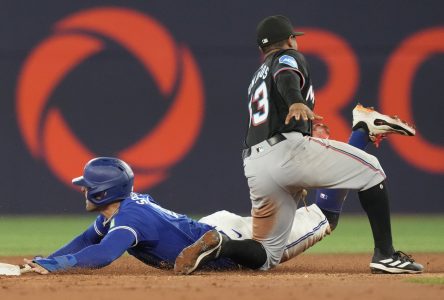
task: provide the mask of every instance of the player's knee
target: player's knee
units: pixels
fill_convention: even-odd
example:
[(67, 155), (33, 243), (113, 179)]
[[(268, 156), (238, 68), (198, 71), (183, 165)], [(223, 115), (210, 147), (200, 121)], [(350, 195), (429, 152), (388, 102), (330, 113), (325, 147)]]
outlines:
[(373, 167), (383, 172), (383, 170), (381, 165), (378, 159), (378, 158), (373, 155), (370, 155), (369, 153), (369, 161)]

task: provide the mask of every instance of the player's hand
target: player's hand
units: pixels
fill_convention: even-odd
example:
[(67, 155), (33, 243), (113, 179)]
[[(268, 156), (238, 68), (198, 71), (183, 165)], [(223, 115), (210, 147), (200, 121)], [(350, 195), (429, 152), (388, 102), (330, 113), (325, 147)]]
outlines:
[(286, 118), (285, 123), (287, 125), (289, 124), (292, 118), (295, 118), (298, 122), (301, 118), (306, 121), (310, 119), (311, 120), (321, 120), (324, 118), (323, 117), (316, 114), (312, 111), (309, 107), (302, 103), (293, 103), (289, 108), (289, 112)]
[(49, 274), (49, 271), (39, 265), (35, 263), (31, 260), (28, 259), (24, 259), (25, 264), (29, 265), (31, 268), (31, 270), (29, 271), (34, 272), (43, 275), (45, 275)]

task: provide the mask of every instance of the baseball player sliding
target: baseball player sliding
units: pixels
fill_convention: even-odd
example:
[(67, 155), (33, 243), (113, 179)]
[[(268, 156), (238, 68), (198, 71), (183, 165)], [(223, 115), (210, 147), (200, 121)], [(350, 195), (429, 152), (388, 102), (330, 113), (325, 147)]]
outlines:
[(374, 254), (370, 264), (371, 272), (400, 273), (419, 273), (423, 271), (423, 267), (401, 251), (395, 251), (392, 243), (389, 204), (384, 172), (377, 159), (361, 150), (369, 140), (378, 142), (382, 134), (393, 132), (408, 135), (414, 135), (414, 129), (397, 119), (382, 115), (372, 110), (359, 106), (354, 109), (354, 126), (350, 141), (351, 145), (336, 141), (312, 137), (312, 122), (323, 118), (313, 112), (315, 100), (309, 67), (303, 55), (299, 52), (296, 37), (304, 33), (294, 31), (291, 22), (284, 16), (270, 16), (261, 21), (257, 28), (257, 43), (264, 56), (264, 61), (253, 75), (248, 91), (249, 124), (243, 154), (244, 171), (249, 185), (252, 209), (253, 238), (240, 241), (228, 240), (216, 230), (209, 231), (195, 243), (180, 253), (175, 264), (175, 272), (179, 274), (190, 274), (201, 264), (216, 258), (230, 258), (235, 262), (248, 268), (266, 270), (275, 266), (280, 262), (287, 245), (289, 236), (294, 225), (297, 203), (305, 189), (324, 188), (335, 190), (330, 192), (320, 191), (317, 203), (334, 228), (337, 223), (345, 194), (348, 189), (357, 190), (360, 202), (368, 217), (374, 238)]
[[(148, 265), (159, 268), (172, 268), (177, 256), (182, 250), (196, 241), (205, 233), (215, 228), (230, 240), (252, 239), (252, 220), (248, 217), (242, 217), (226, 211), (220, 211), (196, 221), (184, 215), (173, 212), (162, 207), (149, 195), (132, 192), (134, 176), (130, 166), (121, 160), (109, 157), (99, 157), (88, 162), (84, 168), (83, 176), (73, 179), (73, 183), (80, 186), (85, 193), (87, 211), (99, 212), (99, 216), (89, 228), (70, 242), (47, 257), (24, 261), (36, 272), (42, 274), (74, 268), (101, 268), (111, 263), (126, 251)], [(291, 231), (285, 252), (282, 259), (284, 261), (296, 256), (323, 238), (329, 231), (328, 221), (318, 207), (314, 204), (306, 208), (299, 209), (295, 214), (295, 224), (304, 224), (304, 226), (296, 226)], [(208, 268), (217, 269), (238, 268), (237, 264), (225, 257), (207, 264)]]

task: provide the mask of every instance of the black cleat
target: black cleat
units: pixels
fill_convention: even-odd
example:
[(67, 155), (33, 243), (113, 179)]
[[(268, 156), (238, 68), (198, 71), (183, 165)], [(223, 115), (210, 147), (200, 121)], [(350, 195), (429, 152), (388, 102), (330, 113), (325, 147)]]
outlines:
[(415, 262), (411, 255), (407, 255), (407, 254), (401, 251), (397, 251), (393, 253), (390, 257), (384, 257), (380, 254), (377, 248), (370, 264), (371, 273), (375, 274), (379, 274), (383, 273), (388, 274), (402, 274), (406, 273), (410, 274), (423, 273), (424, 267), (420, 264)]

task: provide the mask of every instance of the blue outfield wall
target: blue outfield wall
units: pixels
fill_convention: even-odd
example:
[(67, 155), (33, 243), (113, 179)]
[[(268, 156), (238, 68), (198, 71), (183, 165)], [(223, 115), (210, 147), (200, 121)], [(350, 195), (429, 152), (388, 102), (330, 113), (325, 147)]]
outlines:
[[(54, 1), (36, 1), (1, 1), (0, 9), (0, 136), (3, 141), (0, 151), (0, 182), (2, 194), (0, 214), (43, 213), (78, 213), (84, 210), (83, 196), (70, 186), (70, 179), (81, 174), (84, 162), (95, 156), (118, 156), (131, 163), (137, 175), (136, 190), (151, 194), (164, 206), (176, 211), (201, 214), (221, 209), (249, 213), (250, 202), (240, 154), (248, 120), (247, 86), (261, 59), (255, 40), (255, 25), (267, 15), (284, 14), (291, 18), (296, 28), (307, 33), (297, 39), (312, 68), (316, 99), (316, 109), (331, 127), (333, 139), (345, 140), (351, 127), (351, 111), (357, 102), (374, 107), (388, 114), (397, 114), (417, 125), (417, 137), (390, 137), (378, 150), (371, 145), (368, 150), (379, 158), (388, 176), (393, 211), (399, 213), (444, 213), (444, 197), (440, 188), (444, 183), (444, 113), (442, 74), (444, 67), (444, 25), (442, 1), (320, 1)], [(344, 210), (351, 212), (361, 211), (355, 192), (351, 193)]]

